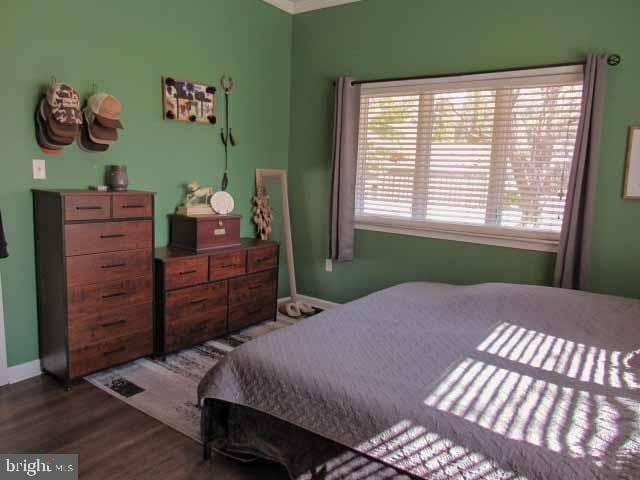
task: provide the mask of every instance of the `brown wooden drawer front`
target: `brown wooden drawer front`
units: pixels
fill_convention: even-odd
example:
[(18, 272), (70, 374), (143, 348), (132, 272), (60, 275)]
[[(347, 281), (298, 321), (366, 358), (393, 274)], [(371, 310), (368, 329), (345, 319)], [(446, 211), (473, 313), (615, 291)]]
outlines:
[(152, 220), (143, 220), (141, 221), (128, 221), (65, 225), (66, 256), (70, 256), (139, 249), (145, 249), (152, 248)]
[(210, 280), (219, 280), (244, 274), (246, 270), (246, 251), (239, 251), (237, 252), (233, 252), (217, 254), (210, 257)]
[(229, 314), (228, 325), (229, 331), (234, 331), (256, 323), (257, 323), (275, 318), (275, 301), (255, 301), (229, 307)]
[(123, 363), (151, 354), (153, 349), (152, 343), (152, 330), (146, 331), (120, 337), (96, 344), (90, 345), (80, 349), (70, 351), (69, 356), (69, 376), (72, 378), (77, 378), (89, 373), (115, 365)]
[(243, 304), (258, 299), (268, 299), (275, 298), (276, 292), (276, 270), (271, 270), (229, 280), (229, 305), (234, 305)]
[(148, 303), (112, 311), (75, 317), (68, 324), (69, 348), (73, 350), (89, 344), (101, 342), (125, 335), (129, 335), (141, 331), (150, 331), (153, 327), (152, 304)]
[(214, 337), (225, 334), (227, 330), (227, 307), (224, 305), (211, 310), (202, 311), (192, 314), (188, 317), (182, 317), (165, 325), (165, 351), (173, 351), (204, 342)]
[(205, 283), (208, 281), (208, 257), (197, 257), (173, 261), (165, 264), (165, 288), (169, 290)]
[(97, 220), (109, 219), (111, 215), (111, 200), (109, 195), (88, 195), (86, 196), (64, 196), (64, 216), (66, 221)]
[(143, 277), (135, 279), (89, 285), (72, 287), (68, 289), (68, 303), (69, 323), (73, 322), (76, 316), (104, 312), (115, 309), (120, 309), (126, 306), (152, 302), (152, 286), (153, 282), (151, 277)]
[(247, 273), (265, 270), (276, 267), (277, 261), (277, 246), (268, 246), (268, 247), (253, 249), (249, 250), (247, 254)]
[(150, 249), (139, 250), (67, 257), (67, 286), (83, 285), (108, 281), (113, 281), (151, 275), (152, 271), (152, 258)]
[(167, 325), (183, 320), (188, 321), (192, 316), (222, 307), (226, 308), (227, 302), (227, 281), (214, 283), (168, 292), (166, 297), (165, 316)]
[(152, 195), (117, 195), (113, 197), (112, 210), (114, 218), (124, 218), (147, 217), (152, 217)]

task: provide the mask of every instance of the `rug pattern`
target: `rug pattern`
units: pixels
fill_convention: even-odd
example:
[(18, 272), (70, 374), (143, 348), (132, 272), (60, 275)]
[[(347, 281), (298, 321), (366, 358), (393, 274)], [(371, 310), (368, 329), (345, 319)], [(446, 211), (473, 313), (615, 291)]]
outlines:
[(236, 347), (268, 333), (294, 324), (298, 321), (279, 314), (277, 319), (253, 326), (231, 335), (202, 344), (167, 356), (165, 360), (150, 358), (145, 358), (87, 376), (85, 380), (116, 398), (153, 417), (172, 428), (200, 443), (200, 411), (197, 405), (197, 385), (206, 372)]

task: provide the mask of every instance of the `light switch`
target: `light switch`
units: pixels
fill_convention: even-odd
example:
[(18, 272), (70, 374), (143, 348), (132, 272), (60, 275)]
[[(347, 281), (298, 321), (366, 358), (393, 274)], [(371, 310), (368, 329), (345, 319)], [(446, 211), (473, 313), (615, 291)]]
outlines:
[(46, 180), (46, 167), (45, 160), (39, 159), (33, 159), (33, 179), (38, 180)]
[(325, 271), (328, 272), (332, 272), (333, 270), (333, 264), (332, 259), (326, 259), (325, 262)]

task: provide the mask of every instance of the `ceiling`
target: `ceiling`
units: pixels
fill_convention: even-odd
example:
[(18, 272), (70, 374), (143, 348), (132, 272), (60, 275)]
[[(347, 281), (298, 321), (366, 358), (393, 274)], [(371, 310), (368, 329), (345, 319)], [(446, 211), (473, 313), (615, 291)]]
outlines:
[(355, 2), (362, 0), (262, 0), (291, 14), (296, 14), (335, 6)]

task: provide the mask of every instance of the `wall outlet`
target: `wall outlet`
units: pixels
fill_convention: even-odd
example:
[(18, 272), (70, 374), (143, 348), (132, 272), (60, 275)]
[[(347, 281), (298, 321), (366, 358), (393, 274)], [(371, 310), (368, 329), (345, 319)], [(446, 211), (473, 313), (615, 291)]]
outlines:
[(33, 159), (33, 179), (38, 180), (46, 180), (46, 165), (45, 160), (37, 159)]
[(328, 272), (332, 272), (333, 270), (333, 263), (332, 259), (326, 259), (325, 262), (325, 271)]

